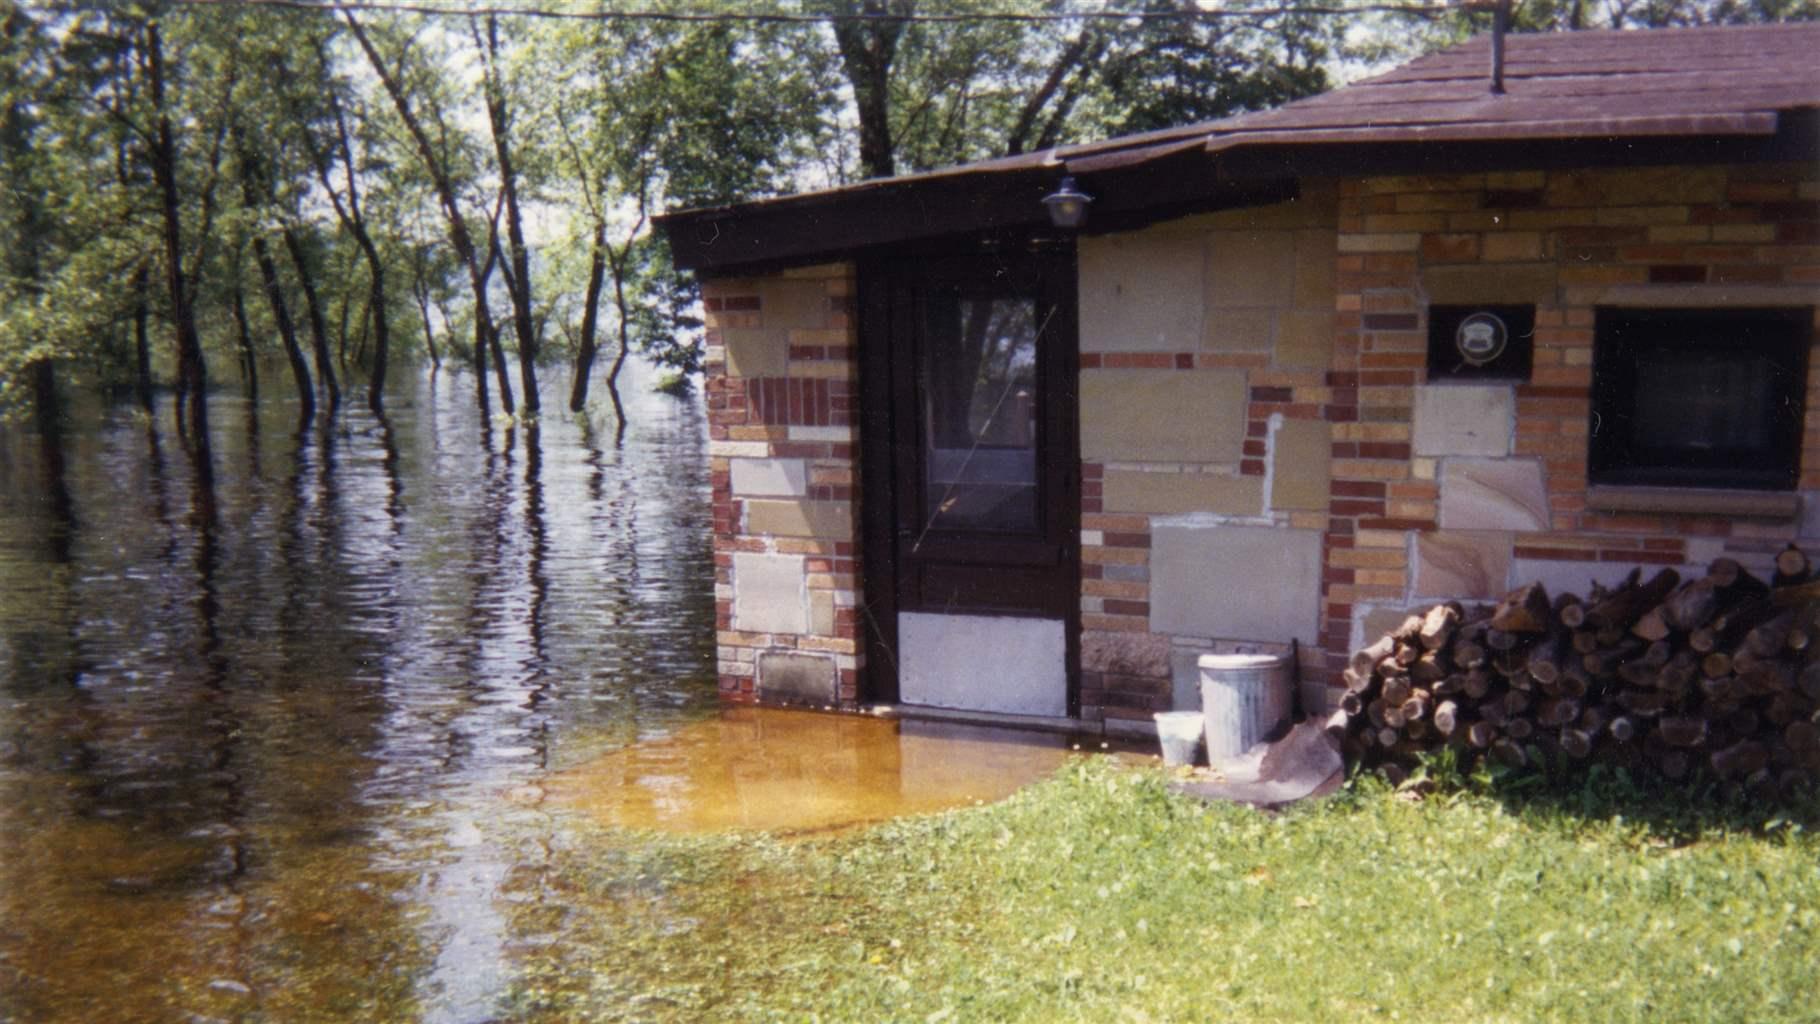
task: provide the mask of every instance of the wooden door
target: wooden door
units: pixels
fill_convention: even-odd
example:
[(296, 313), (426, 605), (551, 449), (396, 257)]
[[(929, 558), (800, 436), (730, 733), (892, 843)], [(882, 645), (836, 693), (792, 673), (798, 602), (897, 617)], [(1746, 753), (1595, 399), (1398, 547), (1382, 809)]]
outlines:
[(1078, 713), (1075, 674), (1079, 599), (1076, 272), (1072, 246), (1007, 248), (981, 255), (876, 262), (862, 266), (860, 279), (864, 549), (867, 582), (870, 694), (874, 699), (897, 700), (898, 618), (904, 612), (1058, 621), (1068, 714)]

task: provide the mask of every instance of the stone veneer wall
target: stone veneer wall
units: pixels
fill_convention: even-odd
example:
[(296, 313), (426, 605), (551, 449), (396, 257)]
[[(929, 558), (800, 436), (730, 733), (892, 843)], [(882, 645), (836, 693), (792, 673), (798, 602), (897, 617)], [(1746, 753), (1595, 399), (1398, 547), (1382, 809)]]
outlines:
[(1082, 716), (1140, 720), (1172, 705), (1198, 708), (1196, 660), (1204, 652), (1238, 645), (1277, 651), (1298, 636), (1317, 670), (1321, 539), (1328, 522), (1330, 419), (1346, 418), (1356, 401), (1350, 382), (1329, 373), (1335, 333), (1335, 190), (1315, 183), (1294, 203), (1192, 217), (1136, 232), (1081, 238), (1079, 245), (1082, 469)]
[[(1587, 508), (1586, 459), (1595, 307), (1820, 305), (1820, 166), (1790, 165), (1492, 173), (1307, 183), (1298, 202), (1201, 216), (1080, 242), (1082, 513), (1082, 715), (1136, 721), (1170, 705), (1196, 707), (1194, 661), (1209, 649), (1280, 649), (1290, 636), (1303, 640), (1303, 680), (1335, 683), (1348, 651), (1432, 599), (1490, 600), (1527, 579), (1579, 591), (1639, 566), (1675, 565), (1696, 573), (1721, 553), (1760, 568), (1791, 538), (1820, 545), (1820, 417), (1810, 417), (1803, 449), (1802, 515), (1788, 520), (1604, 513)], [(850, 267), (830, 266), (706, 284), (719, 673), (724, 698), (852, 703), (860, 670), (856, 357)], [(1535, 372), (1523, 385), (1427, 384), (1424, 367), (1429, 303), (1536, 303)], [(1810, 363), (1809, 409), (1820, 405), (1820, 357)]]
[(717, 655), (720, 692), (724, 700), (854, 703), (863, 654), (858, 623), (857, 371), (851, 267), (839, 265), (794, 270), (766, 278), (703, 282), (708, 339), (706, 358), (716, 582)]
[[(1587, 449), (1595, 308), (1601, 306), (1784, 306), (1820, 303), (1820, 165), (1803, 165), (1551, 171), (1365, 179), (1341, 183), (1337, 243), (1337, 332), (1330, 365), (1333, 382), (1357, 383), (1356, 415), (1334, 416), (1329, 518), (1325, 535), (1323, 644), (1334, 683), (1348, 650), (1399, 621), (1409, 607), (1437, 598), (1490, 599), (1529, 579), (1583, 593), (1591, 579), (1613, 580), (1634, 566), (1684, 566), (1696, 574), (1721, 553), (1762, 569), (1785, 542), (1820, 540), (1820, 358), (1811, 359), (1801, 479), (1803, 514), (1793, 519), (1605, 513), (1587, 507)], [(1425, 385), (1426, 308), (1429, 303), (1536, 303), (1533, 379), (1517, 386)]]

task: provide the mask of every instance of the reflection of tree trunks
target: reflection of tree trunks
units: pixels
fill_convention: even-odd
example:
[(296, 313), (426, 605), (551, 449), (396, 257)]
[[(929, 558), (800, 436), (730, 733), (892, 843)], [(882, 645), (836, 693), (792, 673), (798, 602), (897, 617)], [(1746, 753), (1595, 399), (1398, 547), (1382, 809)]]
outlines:
[[(583, 316), (576, 356), (569, 407), (572, 412), (581, 413), (585, 406), (590, 384), (591, 370), (597, 352), (596, 340), (598, 329), (598, 304), (603, 290), (607, 264), (605, 256), (605, 222), (597, 219), (594, 228), (588, 278), (584, 297)], [(619, 414), (619, 407), (615, 391), (615, 411)]]
[(339, 385), (330, 358), (327, 324), (320, 296), (302, 239), (294, 227), (286, 225), (283, 232), (285, 243), (306, 300), (306, 308), (311, 331), (318, 382), (326, 390), (330, 409), (337, 408), (340, 398)]
[(53, 361), (41, 358), (30, 365), (30, 372), (33, 384), (36, 429), (38, 434), (45, 495), (48, 502), (51, 520), (48, 539), (52, 561), (62, 566), (71, 561), (74, 532), (73, 498), (68, 487), (63, 424)]
[(147, 458), (147, 485), (150, 493), (154, 518), (164, 528), (163, 533), (167, 538), (167, 546), (161, 556), (168, 561), (175, 549), (175, 536), (172, 523), (164, 456), (155, 418), (149, 418), (146, 424)]
[(250, 401), (246, 404), (245, 421), (248, 475), (250, 479), (259, 480), (263, 479), (260, 431), (259, 408), (257, 401)]
[(948, 393), (944, 404), (938, 408), (952, 421), (930, 425), (945, 432), (942, 442), (949, 445), (968, 444), (976, 440), (972, 420), (972, 407), (981, 384), (981, 368), (985, 358), (987, 341), (993, 309), (992, 301), (983, 299), (962, 300), (959, 304), (963, 312), (953, 367), (941, 374)]
[(600, 503), (604, 490), (605, 469), (603, 455), (596, 438), (591, 420), (583, 416), (579, 421), (580, 438), (587, 451), (585, 460), (589, 468), (587, 487), (590, 500), (597, 505)]
[(543, 484), (541, 478), (542, 461), (540, 428), (533, 420), (526, 428), (525, 513), (529, 543), (527, 574), (530, 596), (527, 627), (533, 655), (531, 705), (536, 706), (545, 699), (548, 682), (548, 654), (545, 635), (545, 620), (549, 599), (549, 583), (546, 567), (549, 548)]
[(239, 827), (244, 811), (236, 759), (243, 725), (236, 713), (229, 684), (231, 668), (223, 643), (220, 619), (222, 608), (218, 570), (221, 559), (219, 509), (212, 469), (206, 450), (197, 449), (192, 481), (191, 530), (196, 539), (196, 607), (200, 629), (199, 660), (204, 672), (200, 694), (206, 703), (199, 709), (206, 732), (204, 769), (209, 787), (220, 789), (219, 824), (226, 826), (221, 840), (223, 856), (216, 861), (211, 878), (231, 889), (246, 871), (246, 854)]
[[(382, 451), (382, 467), (387, 483), (387, 498), (386, 507), (394, 535), (403, 534), (403, 485), (399, 470), (399, 453), (392, 424), (381, 408), (375, 407), (372, 412), (378, 425)], [(395, 564), (392, 571), (397, 572), (402, 566)]]

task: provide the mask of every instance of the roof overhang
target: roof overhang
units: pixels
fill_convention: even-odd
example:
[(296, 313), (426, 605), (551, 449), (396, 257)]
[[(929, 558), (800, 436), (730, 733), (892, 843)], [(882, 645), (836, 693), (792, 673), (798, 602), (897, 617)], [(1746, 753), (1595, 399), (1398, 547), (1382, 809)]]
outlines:
[(1041, 200), (1068, 174), (1095, 198), (1086, 234), (1118, 231), (1197, 212), (1283, 201), (1298, 194), (1301, 179), (1548, 168), (1810, 160), (1820, 156), (1820, 111), (1804, 109), (1736, 113), (1287, 129), (1150, 136), (1117, 149), (1085, 147), (762, 201), (672, 213), (658, 218), (678, 267), (716, 276), (843, 259), (880, 247), (987, 234), (1048, 229)]

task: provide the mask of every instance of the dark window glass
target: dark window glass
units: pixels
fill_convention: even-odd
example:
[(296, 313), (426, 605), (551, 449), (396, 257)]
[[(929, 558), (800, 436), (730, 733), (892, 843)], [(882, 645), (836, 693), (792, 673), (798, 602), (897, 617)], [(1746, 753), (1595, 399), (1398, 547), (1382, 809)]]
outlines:
[(951, 294), (932, 298), (927, 325), (923, 388), (926, 512), (931, 528), (1029, 532), (1037, 528), (1037, 309), (1035, 299), (1002, 297), (980, 298)]
[(1797, 482), (1805, 391), (1806, 356), (1812, 312), (1808, 310), (1650, 310), (1602, 309), (1597, 313), (1589, 474), (1592, 483), (1747, 489), (1792, 489)]

